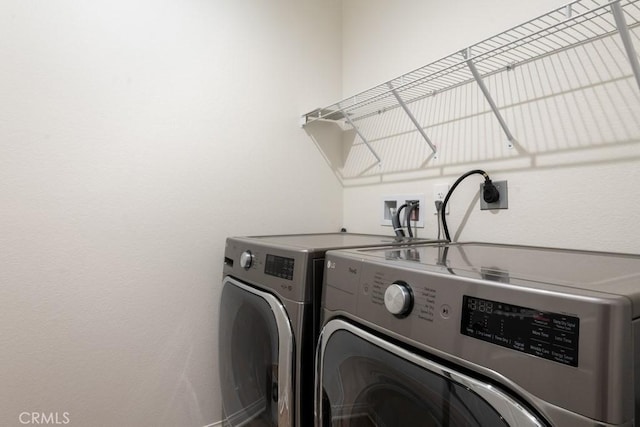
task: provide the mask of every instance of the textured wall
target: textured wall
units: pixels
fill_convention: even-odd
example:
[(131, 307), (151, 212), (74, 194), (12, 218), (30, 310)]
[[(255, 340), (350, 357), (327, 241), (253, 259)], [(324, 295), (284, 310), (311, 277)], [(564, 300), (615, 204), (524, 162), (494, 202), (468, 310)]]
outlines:
[(298, 125), (300, 114), (340, 95), (340, 5), (334, 1), (143, 1), (7, 1), (0, 4), (0, 253), (0, 425), (20, 425), (21, 412), (58, 414), (58, 421), (78, 426), (202, 426), (220, 421), (216, 341), (217, 309), (225, 236), (263, 233), (334, 231), (342, 225), (341, 187)]

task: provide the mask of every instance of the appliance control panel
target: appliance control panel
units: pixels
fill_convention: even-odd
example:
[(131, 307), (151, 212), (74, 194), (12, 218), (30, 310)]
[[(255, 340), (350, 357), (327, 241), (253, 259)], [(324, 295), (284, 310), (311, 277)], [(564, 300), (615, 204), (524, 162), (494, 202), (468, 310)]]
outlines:
[[(559, 369), (592, 367), (597, 354), (606, 351), (599, 344), (616, 322), (627, 318), (627, 303), (624, 298), (599, 294), (588, 295), (588, 291), (580, 290), (574, 294), (554, 292), (559, 288), (551, 284), (537, 283), (529, 287), (517, 283), (511, 277), (509, 283), (455, 275), (444, 266), (434, 266), (431, 271), (419, 271), (406, 268), (401, 264), (394, 268), (378, 264), (329, 256), (325, 288), (325, 309), (338, 312), (351, 313), (360, 319), (379, 326), (392, 333), (436, 349), (474, 360), (485, 366), (495, 362), (500, 369), (506, 366), (506, 361), (527, 360), (531, 363), (554, 364)], [(615, 319), (602, 315), (609, 310), (615, 310)], [(500, 347), (487, 353), (486, 343)], [(530, 356), (543, 360), (534, 363)]]
[(271, 276), (282, 278), (288, 280), (293, 280), (293, 275), (295, 260), (292, 258), (279, 256), (267, 253), (265, 262), (264, 273)]
[(254, 244), (249, 245), (244, 242), (229, 239), (225, 251), (225, 257), (224, 274), (233, 276), (237, 279), (248, 282), (262, 289), (269, 289), (283, 297), (298, 301), (307, 301), (310, 297), (310, 290), (304, 285), (307, 272), (306, 253), (290, 251)]
[(515, 350), (526, 353), (571, 366), (578, 366), (578, 350), (580, 321), (577, 317), (525, 307), (464, 295), (463, 298), (461, 322), (461, 333), (465, 335)]

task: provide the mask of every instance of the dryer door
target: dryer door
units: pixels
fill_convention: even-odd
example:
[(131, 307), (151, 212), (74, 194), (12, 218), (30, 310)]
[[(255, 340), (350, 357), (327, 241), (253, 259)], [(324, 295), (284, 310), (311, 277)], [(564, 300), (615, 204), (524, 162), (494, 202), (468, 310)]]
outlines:
[(316, 413), (320, 426), (361, 427), (383, 427), (400, 426), (404, 427), (487, 426), (540, 426), (545, 425), (520, 404), (496, 388), (410, 352), (342, 320), (331, 320), (323, 330), (319, 350), (321, 354), (319, 359), (320, 377), (316, 385)]
[(293, 335), (288, 317), (282, 304), (272, 295), (248, 286), (234, 279), (228, 277), (224, 279), (221, 299), (219, 325), (219, 365), (224, 416), (229, 426), (264, 427), (291, 426), (293, 418), (293, 392), (292, 387), (293, 365)]

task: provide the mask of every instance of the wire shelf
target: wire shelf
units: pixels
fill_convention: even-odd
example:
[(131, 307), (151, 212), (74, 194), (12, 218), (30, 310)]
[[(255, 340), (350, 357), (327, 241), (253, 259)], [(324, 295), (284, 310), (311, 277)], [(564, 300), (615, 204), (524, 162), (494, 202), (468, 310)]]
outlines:
[[(628, 31), (640, 25), (640, 0), (577, 0), (518, 26), (510, 29), (455, 53), (358, 94), (323, 108), (317, 109), (303, 116), (304, 124), (320, 120), (345, 120), (357, 130), (357, 121), (400, 107), (411, 117), (405, 105), (469, 83), (475, 80), (483, 88), (482, 78), (497, 73), (510, 70), (520, 65), (569, 49), (607, 37), (619, 32), (627, 48), (630, 63), (640, 87), (640, 71), (637, 54), (633, 47), (633, 42), (638, 43), (637, 37)], [(511, 141), (510, 135), (495, 105), (491, 106)], [(486, 92), (487, 101), (492, 104), (490, 94)]]

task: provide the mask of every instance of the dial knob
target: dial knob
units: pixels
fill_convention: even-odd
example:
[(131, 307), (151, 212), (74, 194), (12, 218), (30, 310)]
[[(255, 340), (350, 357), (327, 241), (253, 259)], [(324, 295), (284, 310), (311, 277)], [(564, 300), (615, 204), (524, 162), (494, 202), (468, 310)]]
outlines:
[(413, 297), (411, 289), (407, 283), (401, 281), (397, 281), (392, 284), (386, 289), (384, 297), (384, 304), (388, 311), (398, 317), (402, 317), (408, 315), (413, 306)]
[(252, 265), (254, 256), (253, 255), (248, 249), (241, 254), (240, 259), (240, 266), (245, 269), (249, 269)]

